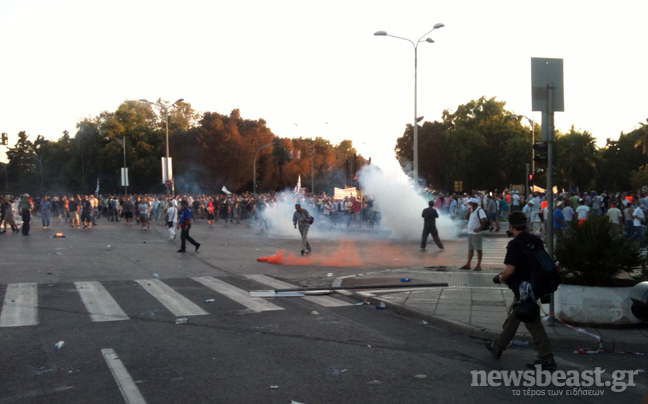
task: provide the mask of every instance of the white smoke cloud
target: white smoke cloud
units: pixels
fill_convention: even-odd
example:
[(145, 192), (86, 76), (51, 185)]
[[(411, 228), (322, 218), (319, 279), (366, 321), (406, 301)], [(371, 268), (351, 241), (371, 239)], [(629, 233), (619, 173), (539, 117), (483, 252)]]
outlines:
[[(276, 203), (264, 212), (255, 226), (268, 232), (271, 236), (282, 237), (299, 237), (298, 231), (293, 228), (292, 218), (295, 203), (301, 203), (316, 219), (309, 232), (309, 237), (335, 239), (380, 238), (388, 237), (392, 239), (416, 241), (420, 240), (423, 224), (421, 213), (428, 205), (427, 199), (417, 193), (411, 184), (408, 176), (402, 171), (398, 172), (384, 173), (375, 165), (367, 165), (360, 172), (360, 186), (363, 194), (374, 198), (374, 209), (379, 211), (382, 217), (379, 228), (347, 228), (345, 216), (337, 226), (329, 222), (327, 217), (319, 216), (316, 208), (310, 207), (308, 203), (295, 197), (291, 190), (287, 190), (277, 196)], [(441, 215), (436, 224), (441, 240), (456, 239), (459, 231), (457, 223), (451, 220), (449, 216)]]
[[(374, 206), (378, 205), (382, 218), (381, 228), (391, 231), (391, 238), (409, 240), (420, 240), (423, 225), (422, 212), (428, 205), (428, 200), (418, 194), (411, 184), (410, 179), (403, 171), (397, 172), (383, 173), (376, 165), (367, 165), (360, 171), (360, 184), (363, 192), (374, 197)], [(441, 240), (455, 239), (457, 237), (458, 227), (448, 216), (440, 215), (436, 222)]]

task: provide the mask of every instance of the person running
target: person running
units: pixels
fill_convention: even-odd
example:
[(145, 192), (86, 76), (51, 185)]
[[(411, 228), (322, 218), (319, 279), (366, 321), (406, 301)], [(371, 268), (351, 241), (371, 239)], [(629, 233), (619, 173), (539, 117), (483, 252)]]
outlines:
[(178, 228), (181, 229), (181, 248), (176, 252), (181, 253), (186, 253), (186, 241), (188, 241), (195, 246), (195, 251), (197, 252), (201, 245), (201, 244), (195, 241), (189, 234), (191, 226), (191, 219), (192, 215), (187, 200), (182, 200), (181, 204), (180, 219), (178, 223)]
[(311, 252), (311, 247), (307, 239), (308, 232), (311, 224), (313, 223), (312, 218), (307, 210), (302, 208), (300, 204), (295, 204), (295, 211), (293, 215), (293, 220), (294, 228), (298, 228), (297, 226), (299, 225), (299, 231), (301, 235), (302, 240), (302, 244), (301, 255)]

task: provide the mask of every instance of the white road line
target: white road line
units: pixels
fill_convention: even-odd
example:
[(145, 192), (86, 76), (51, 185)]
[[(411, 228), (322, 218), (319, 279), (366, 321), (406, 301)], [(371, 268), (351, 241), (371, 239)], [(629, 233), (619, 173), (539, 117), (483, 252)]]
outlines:
[[(258, 274), (256, 275), (246, 275), (247, 278), (259, 283), (269, 286), (276, 289), (293, 288), (297, 286), (263, 275)], [(327, 296), (304, 296), (303, 299), (324, 307), (338, 307), (349, 306), (352, 304)]]
[(207, 315), (208, 313), (197, 305), (158, 279), (152, 279), (148, 280), (136, 280), (144, 289), (154, 297), (176, 316), (184, 316)]
[(129, 318), (100, 282), (74, 282), (75, 285), (88, 312), (91, 316), (93, 322), (129, 320)]
[(102, 349), (101, 351), (116, 382), (127, 404), (147, 404), (140, 392), (132, 378), (119, 358), (113, 349)]
[(38, 302), (37, 291), (37, 283), (17, 283), (15, 284), (8, 284), (2, 309), (0, 316), (0, 327), (11, 327), (37, 325), (37, 306)]
[(213, 290), (245, 306), (249, 309), (256, 312), (283, 310), (283, 308), (259, 298), (249, 296), (249, 292), (237, 288), (229, 284), (212, 277), (192, 277), (192, 279)]

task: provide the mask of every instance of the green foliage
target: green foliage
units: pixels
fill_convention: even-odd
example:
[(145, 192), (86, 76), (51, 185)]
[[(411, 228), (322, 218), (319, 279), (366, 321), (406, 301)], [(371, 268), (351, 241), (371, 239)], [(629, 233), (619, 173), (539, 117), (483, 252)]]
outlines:
[[(419, 131), (419, 173), (434, 188), (444, 190), (453, 189), (453, 181), (463, 181), (465, 190), (474, 188), (497, 189), (501, 190), (513, 183), (522, 183), (525, 179), (525, 165), (531, 158), (531, 128), (524, 127), (514, 113), (505, 110), (505, 102), (482, 97), (457, 107), (454, 113), (444, 110), (442, 122), (424, 123)], [(413, 158), (412, 146), (413, 130), (412, 125), (407, 125), (405, 132), (397, 141), (395, 152), (402, 167), (409, 167)]]
[(636, 268), (645, 264), (645, 260), (642, 256), (636, 243), (618, 235), (612, 235), (611, 224), (607, 217), (593, 216), (582, 225), (574, 224), (557, 243), (555, 250), (555, 257), (561, 264), (562, 269), (561, 273), (564, 283), (586, 286), (625, 286), (619, 277), (625, 274), (626, 279)]
[(598, 173), (597, 166), (599, 160), (595, 140), (591, 134), (586, 131), (582, 132), (575, 131), (573, 126), (568, 134), (557, 134), (555, 145), (555, 185), (560, 188), (567, 189), (577, 186), (583, 189), (595, 189), (597, 184), (596, 182)]

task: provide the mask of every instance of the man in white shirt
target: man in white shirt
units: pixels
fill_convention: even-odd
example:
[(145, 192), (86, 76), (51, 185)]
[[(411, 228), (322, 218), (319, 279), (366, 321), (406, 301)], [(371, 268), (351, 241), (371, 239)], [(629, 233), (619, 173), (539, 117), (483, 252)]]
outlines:
[(636, 200), (633, 200), (632, 216), (633, 218), (633, 232), (632, 239), (638, 239), (639, 248), (645, 248), (644, 237), (645, 232), (643, 223), (645, 219), (645, 215), (642, 209), (638, 204)]
[(468, 220), (467, 230), (468, 232), (468, 254), (467, 263), (459, 269), (471, 269), (471, 263), (475, 249), (477, 252), (477, 266), (473, 269), (476, 271), (481, 271), (482, 249), (482, 230), (488, 223), (487, 215), (483, 209), (478, 207), (479, 202), (476, 198), (472, 198), (468, 201), (471, 208), (466, 216)]
[(574, 213), (575, 213), (572, 207), (572, 202), (569, 200), (567, 200), (564, 208), (563, 211), (564, 220), (568, 225), (572, 223), (574, 217)]
[(512, 201), (511, 205), (511, 211), (517, 211), (521, 210), (520, 203), (520, 195), (516, 192), (514, 193), (513, 193), (511, 197)]
[(612, 225), (612, 234), (615, 236), (622, 234), (623, 224), (622, 217), (622, 212), (616, 206), (616, 204), (612, 204), (610, 208), (606, 213), (606, 215), (610, 221)]
[(584, 200), (583, 199), (579, 199), (579, 205), (576, 210), (577, 217), (578, 221), (583, 220), (587, 220), (589, 216), (590, 208), (586, 205)]
[(167, 223), (169, 235), (170, 240), (174, 240), (176, 238), (176, 234), (175, 230), (177, 225), (178, 215), (177, 201), (174, 199), (169, 200), (169, 206), (167, 210)]

